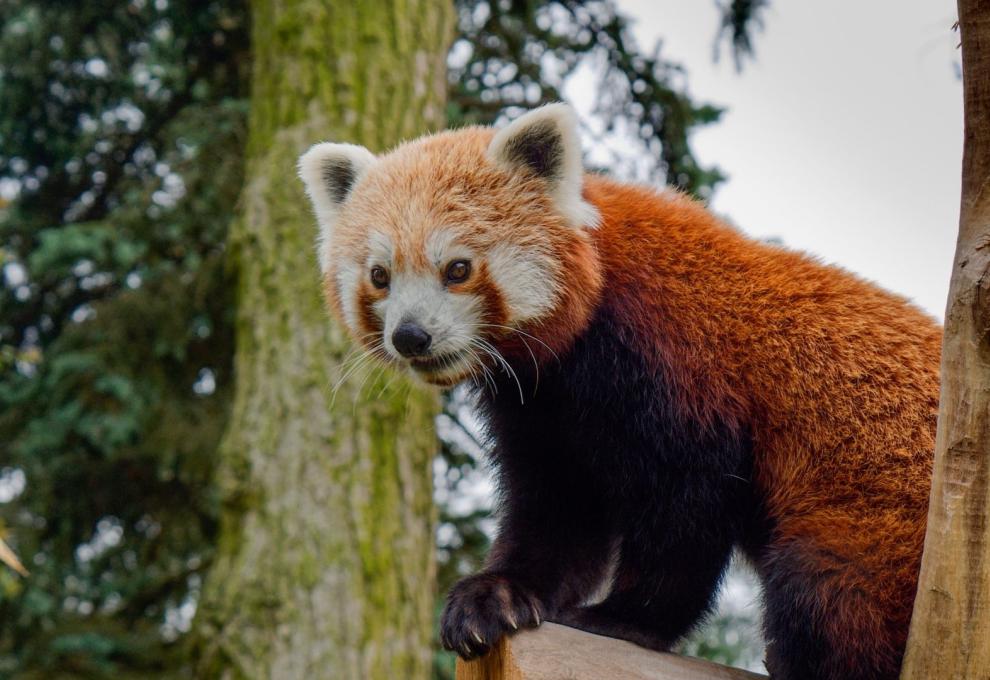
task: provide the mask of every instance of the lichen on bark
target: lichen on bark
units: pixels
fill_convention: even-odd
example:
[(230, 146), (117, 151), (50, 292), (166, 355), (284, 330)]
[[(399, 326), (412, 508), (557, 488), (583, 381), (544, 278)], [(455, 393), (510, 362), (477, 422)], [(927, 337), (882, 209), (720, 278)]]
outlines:
[(219, 484), (224, 506), (216, 561), (206, 581), (193, 634), (194, 667), (200, 677), (355, 678), (425, 678), (429, 671), (434, 578), (431, 461), (436, 448), (432, 422), (436, 399), (400, 377), (376, 371), (347, 378), (333, 394), (352, 344), (322, 306), (314, 247), (315, 224), (294, 169), (297, 157), (309, 144), (328, 139), (360, 143), (378, 151), (443, 125), (446, 53), (453, 25), (453, 6), (439, 0), (380, 0), (340, 4), (325, 0), (252, 0), (252, 87), (246, 182), (229, 241), (229, 260), (237, 278), (236, 387), (230, 423), (219, 452)]

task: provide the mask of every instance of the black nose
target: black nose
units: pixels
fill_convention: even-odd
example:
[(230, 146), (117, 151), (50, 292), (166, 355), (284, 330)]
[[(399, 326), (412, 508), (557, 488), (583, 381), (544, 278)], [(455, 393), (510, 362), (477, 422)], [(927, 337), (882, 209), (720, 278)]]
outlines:
[(400, 324), (393, 333), (392, 342), (398, 352), (403, 356), (409, 358), (424, 355), (431, 345), (431, 336), (423, 329), (413, 322), (405, 321)]

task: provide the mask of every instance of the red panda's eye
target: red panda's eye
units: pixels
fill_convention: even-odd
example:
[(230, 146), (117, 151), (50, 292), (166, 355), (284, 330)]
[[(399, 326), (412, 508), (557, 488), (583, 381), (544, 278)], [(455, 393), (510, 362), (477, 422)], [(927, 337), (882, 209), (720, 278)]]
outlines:
[(372, 267), (370, 275), (372, 283), (377, 289), (382, 289), (388, 286), (390, 282), (390, 276), (387, 270), (379, 265)]
[(471, 263), (467, 260), (456, 260), (449, 264), (446, 271), (446, 278), (448, 283), (459, 283), (464, 281), (469, 277), (471, 270)]

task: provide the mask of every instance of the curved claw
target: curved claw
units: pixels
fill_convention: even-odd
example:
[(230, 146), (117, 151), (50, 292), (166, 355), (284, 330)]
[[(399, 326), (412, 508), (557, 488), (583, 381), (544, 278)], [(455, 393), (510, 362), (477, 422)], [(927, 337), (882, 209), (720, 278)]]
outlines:
[(541, 604), (534, 594), (505, 575), (494, 573), (481, 573), (463, 579), (454, 586), (449, 594), (441, 619), (441, 639), (446, 648), (456, 652), (466, 659), (473, 659), (485, 653), (503, 636), (524, 627), (532, 627), (540, 625), (542, 619)]

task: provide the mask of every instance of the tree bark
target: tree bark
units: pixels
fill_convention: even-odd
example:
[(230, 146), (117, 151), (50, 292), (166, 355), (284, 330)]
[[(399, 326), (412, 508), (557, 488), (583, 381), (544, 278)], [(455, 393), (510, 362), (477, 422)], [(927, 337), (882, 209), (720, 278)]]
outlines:
[(941, 371), (941, 398), (934, 473), (924, 554), (906, 656), (901, 676), (903, 680), (990, 678), (990, 5), (984, 0), (958, 0), (962, 48), (965, 130), (960, 227), (947, 307)]
[(429, 672), (434, 595), (433, 527), (431, 462), (437, 447), (432, 420), (436, 398), (377, 368), (345, 380), (334, 396), (352, 345), (324, 310), (314, 246), (316, 225), (294, 170), (297, 156), (318, 140), (352, 141), (380, 151), (402, 140), (442, 127), (445, 117), (446, 57), (455, 17), (450, 0), (371, 0), (351, 3), (326, 0), (251, 0), (253, 67), (246, 181), (238, 217), (229, 238), (230, 261), (237, 271), (236, 388), (230, 423), (219, 452), (219, 481), (223, 504), (217, 559), (205, 583), (193, 637), (194, 664), (199, 677), (330, 678), (426, 678)]

